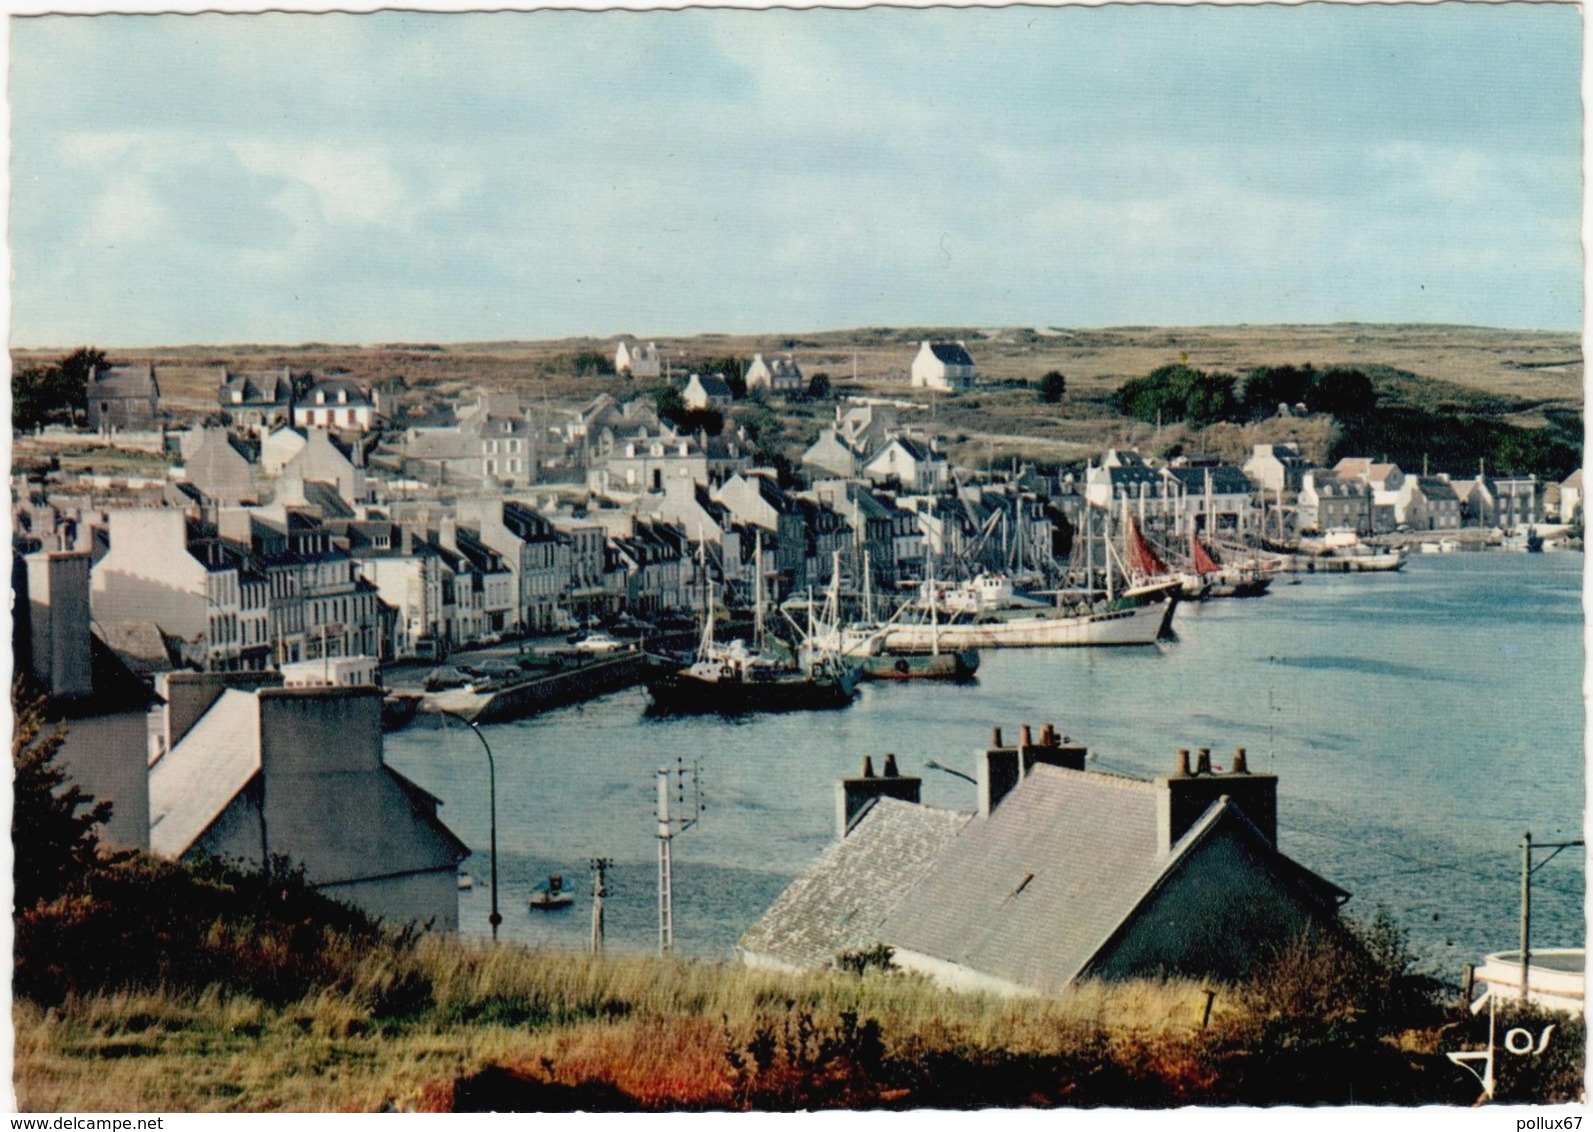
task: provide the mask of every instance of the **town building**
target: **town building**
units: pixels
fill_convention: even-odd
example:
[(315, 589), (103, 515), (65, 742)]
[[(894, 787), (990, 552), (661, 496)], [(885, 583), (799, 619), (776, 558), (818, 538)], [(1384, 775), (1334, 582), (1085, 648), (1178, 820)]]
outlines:
[(1309, 469), (1304, 476), (1298, 502), (1298, 529), (1302, 531), (1323, 531), (1343, 529), (1364, 533), (1372, 532), (1372, 490), (1358, 479), (1345, 479), (1326, 469)]
[(293, 408), (293, 424), (300, 429), (318, 428), (361, 433), (371, 430), (377, 425), (378, 409), (376, 400), (362, 385), (348, 378), (322, 378), (313, 383)]
[(1305, 471), (1309, 465), (1298, 444), (1292, 442), (1281, 444), (1256, 444), (1242, 468), (1245, 475), (1260, 489), (1270, 493), (1300, 491)]
[(285, 367), (279, 370), (252, 371), (229, 374), (224, 371), (218, 393), (219, 409), (233, 429), (246, 433), (264, 433), (278, 425), (292, 421), (293, 389), (290, 370)]

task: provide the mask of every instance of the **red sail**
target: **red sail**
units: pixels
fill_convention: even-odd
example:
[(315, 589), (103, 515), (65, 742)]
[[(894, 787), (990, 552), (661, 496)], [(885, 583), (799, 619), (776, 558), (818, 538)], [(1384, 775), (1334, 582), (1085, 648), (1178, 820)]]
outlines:
[(1164, 575), (1169, 573), (1167, 565), (1153, 552), (1140, 533), (1134, 520), (1130, 518), (1128, 522), (1125, 546), (1131, 572), (1147, 576)]
[(1212, 556), (1197, 537), (1191, 535), (1193, 567), (1196, 573), (1201, 574), (1214, 573), (1220, 571), (1220, 565)]

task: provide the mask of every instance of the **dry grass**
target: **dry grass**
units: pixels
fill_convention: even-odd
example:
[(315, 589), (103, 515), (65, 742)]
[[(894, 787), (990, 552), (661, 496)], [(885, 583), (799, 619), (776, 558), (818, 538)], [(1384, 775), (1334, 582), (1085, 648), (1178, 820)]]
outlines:
[[(649, 1107), (735, 1107), (738, 1083), (725, 1054), (805, 1016), (819, 1033), (835, 1033), (846, 1014), (878, 1020), (887, 1035), (908, 1036), (930, 1048), (1048, 1055), (1105, 1026), (1130, 1045), (1197, 1034), (1205, 996), (1196, 983), (1153, 983), (1084, 987), (1055, 1000), (1007, 1000), (946, 994), (915, 978), (896, 975), (790, 977), (719, 964), (636, 957), (605, 957), (438, 939), (424, 941), (408, 958), (397, 952), (374, 952), (362, 959), (350, 986), (276, 1008), (238, 995), (128, 992), (74, 998), (49, 1012), (22, 1000), (15, 1008), (15, 1085), (21, 1110), (291, 1111), (433, 1107), (446, 1103), (448, 1083), (500, 1064), (532, 1078), (570, 1085), (604, 1081)], [(424, 972), (432, 992), (426, 1004), (407, 1017), (382, 1016), (411, 970)]]

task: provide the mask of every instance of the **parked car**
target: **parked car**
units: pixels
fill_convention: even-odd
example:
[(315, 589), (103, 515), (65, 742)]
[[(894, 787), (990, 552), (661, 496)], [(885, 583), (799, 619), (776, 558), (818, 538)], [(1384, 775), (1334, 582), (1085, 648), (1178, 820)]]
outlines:
[(429, 692), (434, 692), (467, 687), (473, 682), (473, 676), (457, 668), (444, 667), (432, 670), (425, 679), (424, 689)]
[(625, 649), (629, 647), (626, 643), (605, 632), (597, 631), (588, 634), (574, 645), (575, 651), (594, 654), (603, 654)]

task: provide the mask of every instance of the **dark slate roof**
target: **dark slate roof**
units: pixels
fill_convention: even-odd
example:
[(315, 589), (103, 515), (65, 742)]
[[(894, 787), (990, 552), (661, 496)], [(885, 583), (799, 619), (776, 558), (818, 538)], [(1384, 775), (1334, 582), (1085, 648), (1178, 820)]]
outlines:
[(947, 365), (951, 365), (973, 367), (974, 363), (964, 346), (955, 342), (936, 342), (929, 344), (929, 348), (937, 360)]
[(907, 893), (926, 878), (940, 856), (973, 815), (882, 798), (875, 800), (856, 822), (848, 836), (830, 845), (746, 932), (736, 945), (741, 954), (796, 969), (815, 969), (830, 966), (839, 953), (870, 948), (881, 941), (880, 926)]
[(694, 375), (697, 379), (698, 383), (705, 393), (711, 397), (716, 397), (732, 398), (732, 392), (728, 384), (721, 375)]
[[(891, 442), (899, 446), (910, 457), (920, 463), (945, 460), (944, 456), (931, 450), (928, 445), (916, 439), (905, 436), (895, 436)], [(888, 442), (884, 447), (890, 447)]]
[(348, 406), (364, 406), (372, 404), (371, 398), (363, 387), (351, 379), (340, 377), (332, 377), (318, 380), (310, 387), (302, 404), (306, 407), (315, 407), (317, 394), (325, 393), (325, 401), (322, 407), (336, 405), (338, 392), (346, 393), (348, 399), (342, 404)]
[(354, 518), (354, 511), (339, 495), (335, 484), (317, 480), (305, 480), (302, 486), (302, 493), (306, 504), (316, 508), (324, 520)]
[[(220, 389), (219, 398), (222, 406), (241, 404), (245, 407), (268, 404), (285, 404), (292, 399), (292, 386), (286, 369), (280, 370), (243, 372), (230, 375)], [(233, 395), (239, 392), (243, 394), (242, 402), (234, 402)]]
[(99, 371), (90, 391), (90, 396), (96, 398), (121, 399), (147, 399), (152, 395), (158, 395), (153, 367), (148, 365), (135, 366), (114, 366)]
[(1252, 489), (1250, 481), (1239, 468), (1229, 465), (1168, 468), (1168, 473), (1180, 481), (1188, 492), (1195, 495), (1204, 494), (1206, 487), (1206, 478), (1209, 472), (1212, 493), (1218, 495), (1249, 494)]
[(1418, 479), (1419, 488), (1430, 502), (1442, 501), (1458, 501), (1458, 496), (1453, 485), (1448, 481), (1435, 477), (1423, 476)]

